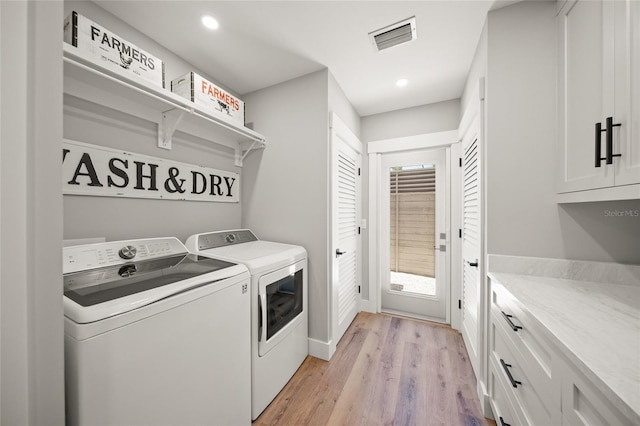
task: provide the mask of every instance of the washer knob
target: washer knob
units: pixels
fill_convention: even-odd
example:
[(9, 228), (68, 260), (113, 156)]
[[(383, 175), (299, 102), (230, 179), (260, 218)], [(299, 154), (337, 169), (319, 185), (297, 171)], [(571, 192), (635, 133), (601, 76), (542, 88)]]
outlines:
[(229, 234), (225, 236), (225, 241), (228, 243), (232, 243), (236, 240), (236, 236), (233, 234)]
[(136, 256), (137, 253), (137, 249), (133, 246), (129, 245), (120, 249), (119, 254), (119, 256), (123, 259), (127, 260), (132, 259)]

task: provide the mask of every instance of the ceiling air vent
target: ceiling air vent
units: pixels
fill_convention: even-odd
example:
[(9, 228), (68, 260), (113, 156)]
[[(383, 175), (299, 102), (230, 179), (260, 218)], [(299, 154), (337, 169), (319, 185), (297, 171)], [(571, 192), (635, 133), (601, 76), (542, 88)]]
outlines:
[(371, 39), (375, 49), (379, 51), (395, 46), (409, 42), (417, 38), (416, 23), (415, 16), (369, 33)]

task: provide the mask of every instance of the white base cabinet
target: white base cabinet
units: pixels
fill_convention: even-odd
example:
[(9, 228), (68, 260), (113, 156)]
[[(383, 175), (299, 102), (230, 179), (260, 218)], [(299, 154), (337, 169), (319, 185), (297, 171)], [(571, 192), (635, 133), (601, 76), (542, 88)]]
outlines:
[(491, 281), (491, 318), (489, 336), (490, 365), (489, 370), (489, 387), (493, 412), (498, 425), (630, 425), (633, 421), (615, 407), (597, 387), (565, 357), (548, 336), (549, 332), (530, 316), (526, 308), (500, 283)]

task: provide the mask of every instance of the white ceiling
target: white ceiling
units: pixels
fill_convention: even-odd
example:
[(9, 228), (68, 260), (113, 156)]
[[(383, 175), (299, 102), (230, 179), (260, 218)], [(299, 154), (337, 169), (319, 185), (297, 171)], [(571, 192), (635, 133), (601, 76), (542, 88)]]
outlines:
[[(242, 95), (325, 68), (329, 69), (358, 113), (363, 116), (420, 105), (459, 98), (483, 27), (487, 12), (495, 2), (486, 0), (408, 1), (241, 1), (93, 0), (100, 6), (136, 28), (238, 94)], [(416, 17), (418, 39), (377, 53), (372, 45), (368, 33), (412, 16)], [(200, 16), (210, 14), (220, 22), (220, 28), (215, 31), (205, 29), (200, 23)], [(403, 88), (395, 87), (395, 81), (400, 78), (409, 78), (409, 85)]]

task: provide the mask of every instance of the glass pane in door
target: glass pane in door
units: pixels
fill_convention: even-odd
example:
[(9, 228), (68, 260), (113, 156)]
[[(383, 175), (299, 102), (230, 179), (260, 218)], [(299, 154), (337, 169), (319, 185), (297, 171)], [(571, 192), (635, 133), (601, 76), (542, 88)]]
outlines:
[(424, 165), (396, 166), (389, 168), (390, 177), (390, 291), (411, 295), (436, 296), (436, 255), (435, 251), (436, 237), (435, 205), (436, 201), (436, 164), (422, 164)]

